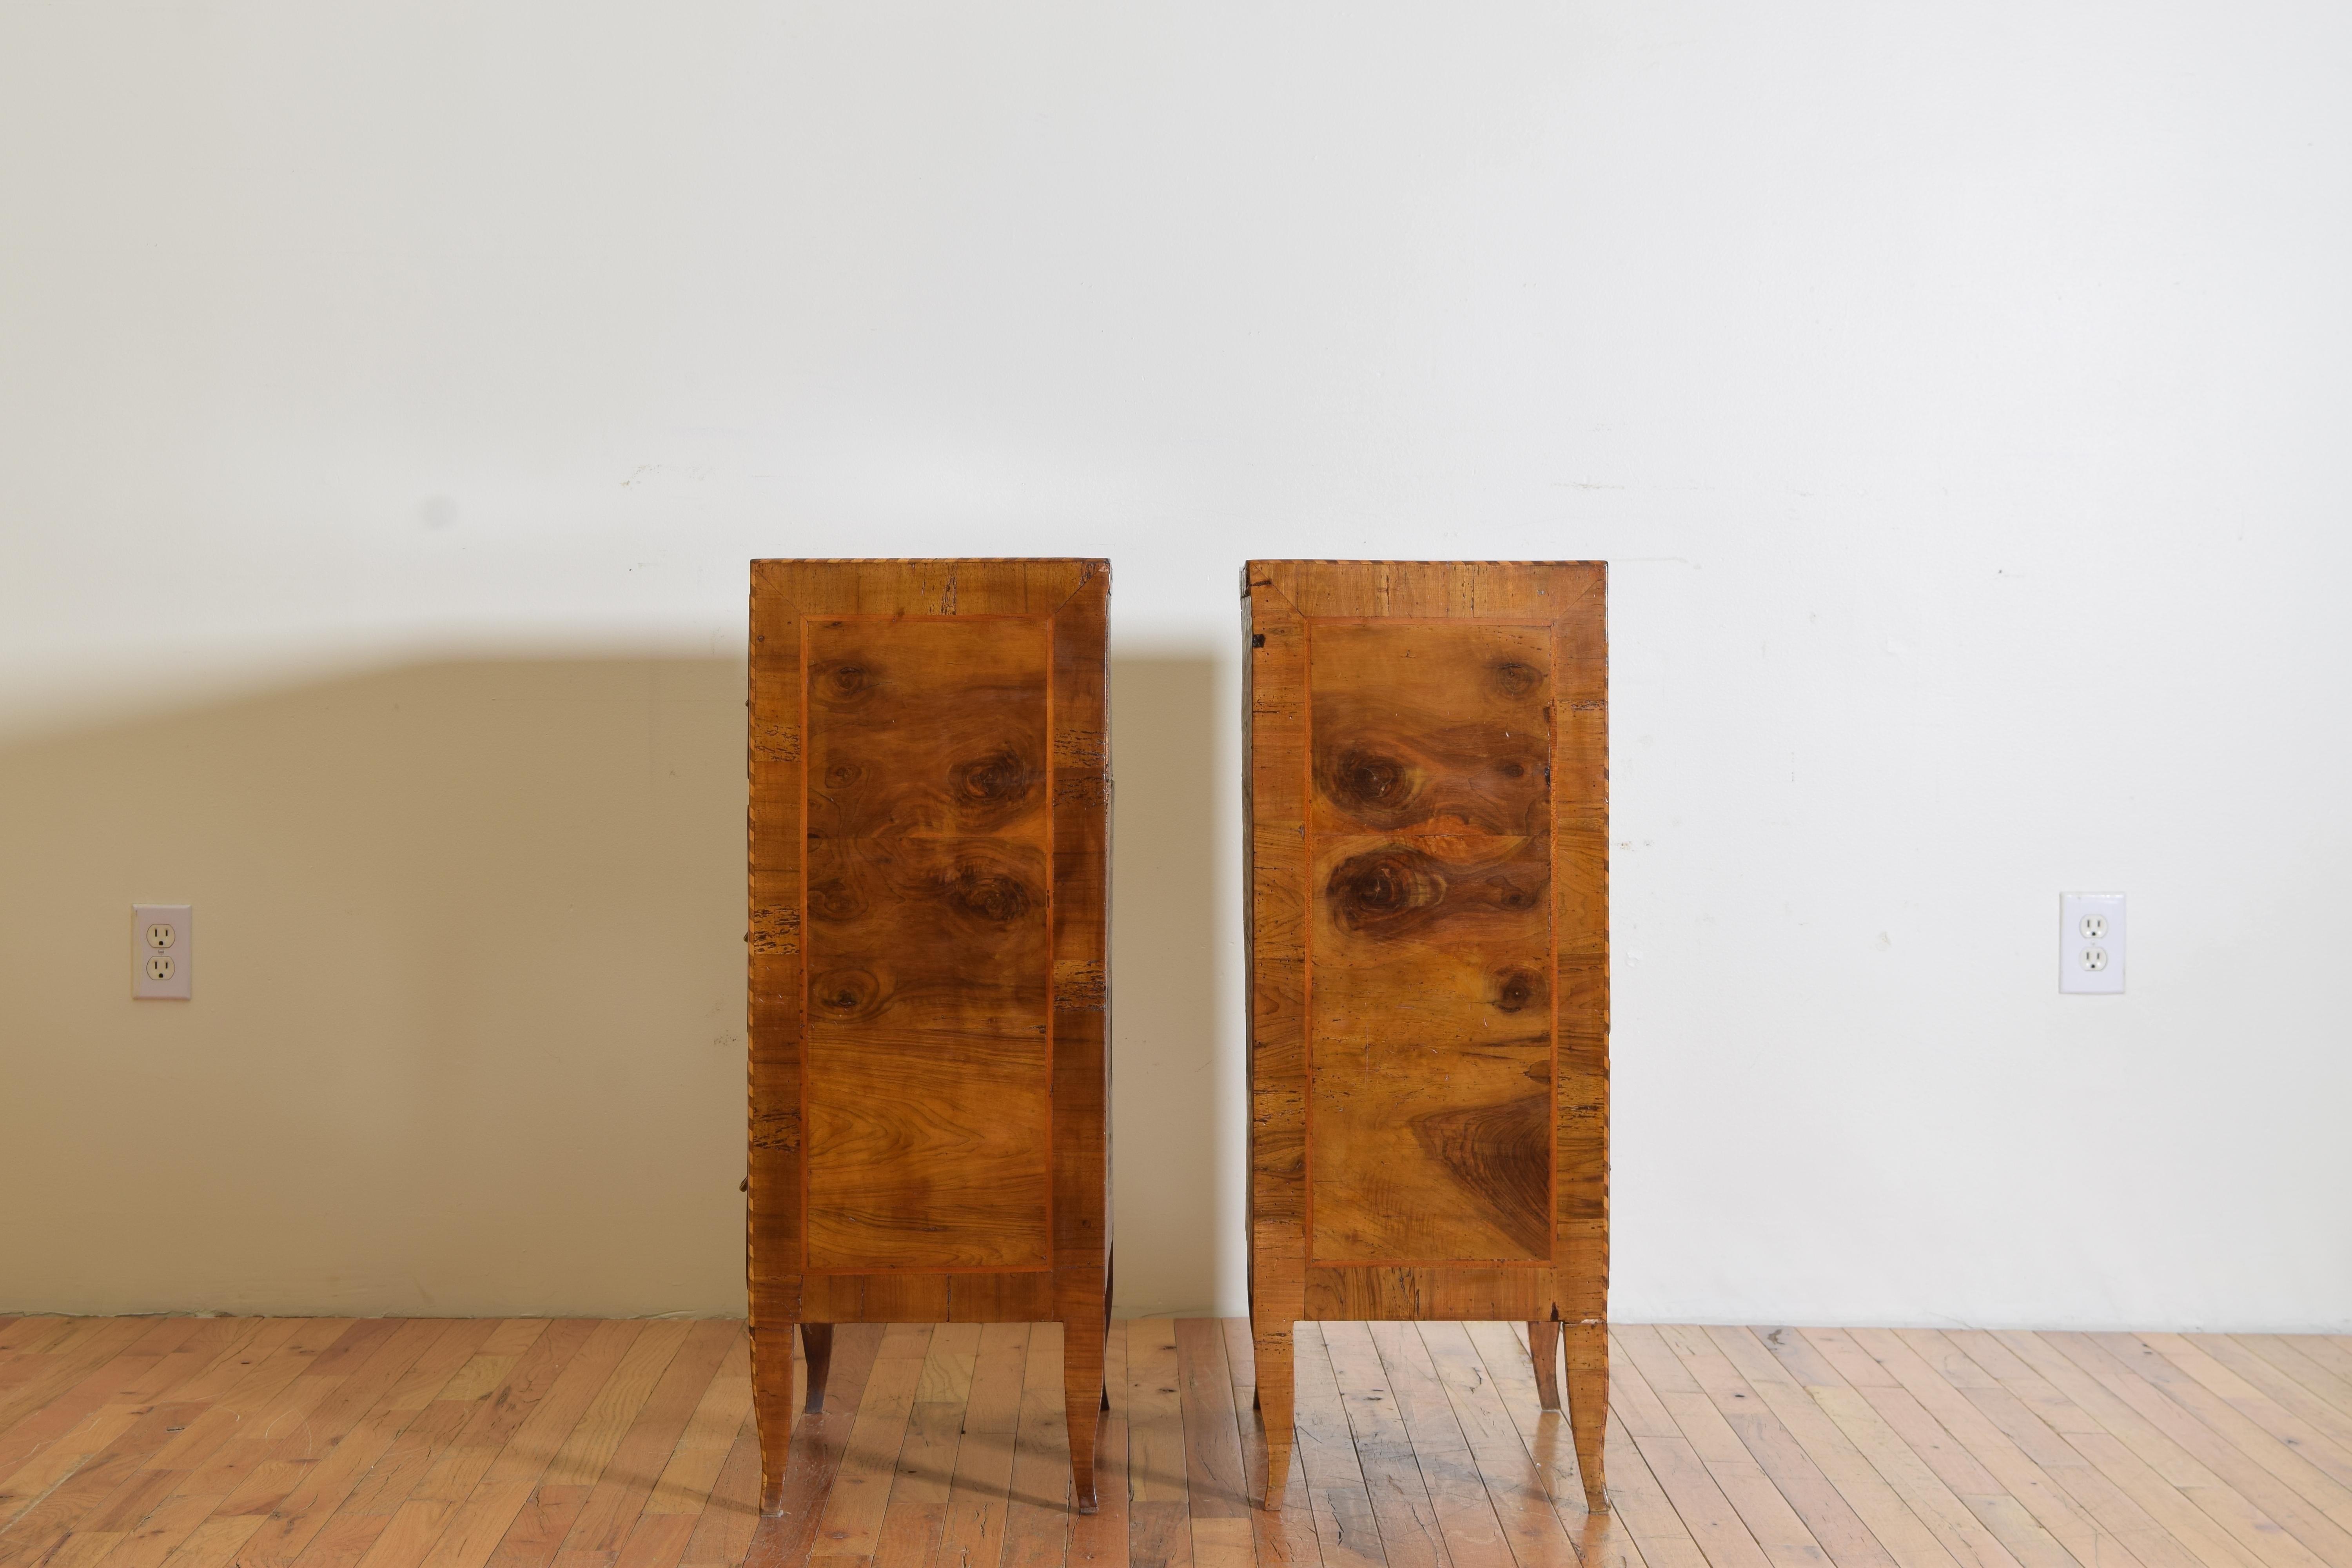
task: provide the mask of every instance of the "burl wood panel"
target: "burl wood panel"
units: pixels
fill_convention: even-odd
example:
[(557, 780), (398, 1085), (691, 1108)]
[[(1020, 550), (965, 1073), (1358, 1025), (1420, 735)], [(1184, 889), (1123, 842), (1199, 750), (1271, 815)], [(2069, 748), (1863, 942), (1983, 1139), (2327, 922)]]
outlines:
[(1253, 1326), (1270, 1455), (1267, 1506), (1278, 1506), (1290, 1440), (1292, 1324), (1328, 1318), (1527, 1320), (1546, 1405), (1557, 1403), (1554, 1347), (1565, 1344), (1571, 1426), (1591, 1505), (1601, 1508), (1607, 1249), (1607, 858), (1605, 570), (1597, 563), (1256, 562), (1244, 574), (1248, 608)]
[[(804, 1324), (812, 1410), (821, 1408), (834, 1322), (1062, 1321), (1070, 1431), (1091, 1434), (1099, 1405), (1108, 1269), (1107, 563), (1053, 561), (771, 561), (752, 563), (750, 726), (750, 1286), (764, 1510), (782, 1507), (792, 1405), (792, 1333)], [(1073, 1503), (1093, 1510), (1093, 1443), (1072, 1442)]]

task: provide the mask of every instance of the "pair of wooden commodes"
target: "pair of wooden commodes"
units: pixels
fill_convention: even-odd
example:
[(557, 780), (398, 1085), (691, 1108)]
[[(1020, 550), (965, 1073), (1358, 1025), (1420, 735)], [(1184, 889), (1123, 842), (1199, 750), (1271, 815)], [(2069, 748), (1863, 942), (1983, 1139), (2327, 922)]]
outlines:
[[(754, 562), (750, 690), (750, 1288), (764, 1510), (782, 1507), (797, 1324), (808, 1362), (808, 1409), (821, 1409), (834, 1323), (1059, 1321), (1076, 1508), (1090, 1512), (1109, 1279), (1108, 562), (1056, 559)], [(1573, 1445), (1589, 1505), (1600, 1510), (1606, 1383), (1608, 997), (1605, 571), (1599, 563), (1255, 562), (1246, 569), (1251, 1308), (1273, 1508), (1291, 1470), (1293, 1325), (1324, 1319), (1522, 1319), (1545, 1405), (1555, 1407), (1563, 1339)]]

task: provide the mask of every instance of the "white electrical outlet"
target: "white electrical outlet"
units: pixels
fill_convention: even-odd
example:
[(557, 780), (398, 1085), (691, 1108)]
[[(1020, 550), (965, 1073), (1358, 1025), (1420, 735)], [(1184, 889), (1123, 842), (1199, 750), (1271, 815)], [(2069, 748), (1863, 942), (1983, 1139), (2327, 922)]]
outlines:
[(2119, 994), (2125, 991), (2125, 896), (2119, 893), (2062, 894), (2061, 968), (2059, 990), (2064, 994)]
[(191, 905), (134, 905), (132, 927), (132, 995), (134, 999), (191, 999), (192, 942)]

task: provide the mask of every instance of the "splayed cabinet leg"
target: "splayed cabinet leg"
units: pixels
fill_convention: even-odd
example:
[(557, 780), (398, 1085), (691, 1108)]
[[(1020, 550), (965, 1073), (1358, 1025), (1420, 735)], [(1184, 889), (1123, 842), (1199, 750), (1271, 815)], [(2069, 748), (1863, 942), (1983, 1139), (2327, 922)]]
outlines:
[(1556, 1321), (1540, 1320), (1528, 1322), (1528, 1342), (1540, 1406), (1548, 1410), (1559, 1410), (1560, 1404), (1558, 1371), (1560, 1326)]
[(834, 1325), (822, 1323), (803, 1323), (801, 1327), (806, 1366), (807, 1389), (804, 1409), (809, 1414), (822, 1414), (828, 1380), (834, 1337)]
[(1091, 1315), (1063, 1323), (1065, 1402), (1072, 1470), (1072, 1505), (1076, 1513), (1091, 1515), (1098, 1509), (1094, 1470), (1102, 1410), (1107, 1391), (1104, 1381), (1105, 1335), (1100, 1316)]
[(1572, 1439), (1589, 1510), (1595, 1513), (1606, 1511), (1603, 1459), (1609, 1382), (1607, 1329), (1604, 1322), (1582, 1322), (1564, 1325), (1568, 1400)]
[(761, 1512), (767, 1516), (782, 1512), (785, 1469), (790, 1447), (794, 1388), (793, 1352), (794, 1325), (789, 1322), (770, 1326), (756, 1326), (751, 1331), (754, 1402), (761, 1452)]
[(1294, 1324), (1286, 1322), (1255, 1324), (1254, 1339), (1257, 1408), (1261, 1414), (1265, 1440), (1267, 1465), (1264, 1505), (1267, 1511), (1279, 1511), (1283, 1504), (1294, 1440), (1295, 1391)]

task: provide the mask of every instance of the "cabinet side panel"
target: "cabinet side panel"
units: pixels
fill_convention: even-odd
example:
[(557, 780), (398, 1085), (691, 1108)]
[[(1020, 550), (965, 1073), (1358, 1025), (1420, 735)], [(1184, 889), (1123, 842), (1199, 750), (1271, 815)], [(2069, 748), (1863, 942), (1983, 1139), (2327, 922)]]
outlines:
[(1304, 1276), (1307, 1245), (1305, 1028), (1307, 1009), (1306, 712), (1306, 631), (1304, 620), (1253, 565), (1245, 574), (1250, 615), (1244, 827), (1248, 858), (1248, 1037), (1251, 1109), (1249, 1183), (1252, 1312), (1261, 1332), (1288, 1333), (1288, 1323), (1304, 1316)]
[[(1310, 754), (1309, 1183), (1312, 1257), (1319, 1262), (1547, 1262), (1552, 1251), (1551, 809), (1549, 778), (1552, 653), (1549, 625), (1427, 618), (1444, 604), (1412, 602), (1412, 616), (1307, 621)], [(1459, 580), (1423, 574), (1430, 592)]]
[(1595, 563), (1557, 569), (1555, 592), (1570, 602), (1554, 626), (1559, 721), (1554, 764), (1558, 967), (1554, 987), (1559, 1032), (1556, 1259), (1563, 1316), (1572, 1322), (1606, 1321), (1609, 1270), (1609, 1044), (1610, 1022), (1608, 699), (1605, 566)]
[(1045, 1267), (1050, 1261), (1052, 888), (1047, 716), (1051, 640), (1045, 617), (915, 616), (804, 618), (807, 796), (804, 1075), (807, 1263), (838, 1270)]
[(1054, 1148), (1053, 1260), (1074, 1279), (1093, 1268), (1097, 1297), (1108, 1245), (1109, 936), (1109, 763), (1108, 629), (1110, 577), (1107, 563), (1097, 563), (1052, 616), (1051, 792), (1053, 868), (1052, 965)]
[(801, 1123), (803, 918), (800, 905), (803, 850), (800, 606), (793, 592), (800, 575), (778, 563), (754, 563), (752, 577), (748, 712), (748, 929), (749, 1142), (747, 1165), (748, 1272), (751, 1323), (761, 1327), (795, 1321), (801, 1313)]

